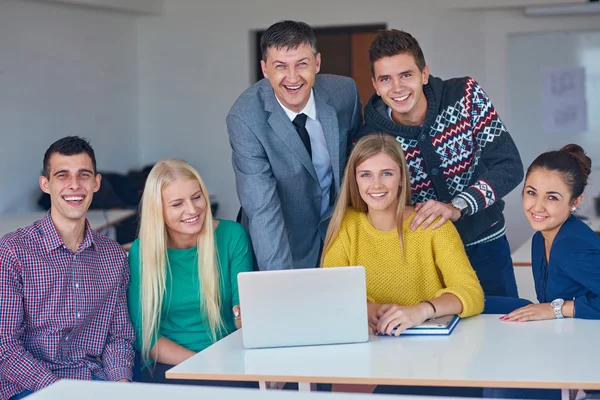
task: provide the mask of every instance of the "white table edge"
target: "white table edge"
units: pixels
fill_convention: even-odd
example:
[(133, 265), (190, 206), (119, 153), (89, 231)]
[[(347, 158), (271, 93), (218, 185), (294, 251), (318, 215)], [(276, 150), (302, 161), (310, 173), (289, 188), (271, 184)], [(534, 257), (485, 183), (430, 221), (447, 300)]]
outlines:
[(259, 381), (271, 381), (307, 383), (338, 384), (394, 385), (399, 386), (458, 387), (486, 387), (547, 389), (577, 389), (600, 390), (600, 382), (590, 382), (584, 383), (580, 382), (540, 381), (532, 381), (470, 380), (458, 381), (454, 380), (420, 379), (409, 378), (405, 379), (389, 378), (360, 378), (333, 376), (302, 376), (233, 374), (196, 373), (176, 372), (167, 371), (165, 375), (167, 379), (202, 380)]

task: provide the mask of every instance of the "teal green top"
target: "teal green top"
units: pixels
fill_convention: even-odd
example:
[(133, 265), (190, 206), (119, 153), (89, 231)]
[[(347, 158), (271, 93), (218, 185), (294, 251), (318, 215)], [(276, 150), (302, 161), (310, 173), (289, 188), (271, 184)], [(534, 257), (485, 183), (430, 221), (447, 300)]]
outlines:
[[(167, 249), (169, 264), (166, 277), (166, 292), (164, 296), (159, 331), (152, 342), (151, 349), (160, 337), (165, 337), (186, 348), (196, 352), (201, 351), (213, 343), (208, 323), (200, 305), (200, 289), (197, 258), (197, 246), (186, 249)], [(221, 313), (225, 329), (221, 338), (236, 330), (232, 307), (239, 304), (237, 277), (238, 273), (253, 270), (253, 258), (250, 242), (246, 231), (240, 224), (226, 220), (220, 220), (215, 232), (215, 242), (219, 264), (221, 307)], [(129, 253), (129, 260), (131, 275), (128, 291), (128, 303), (130, 315), (136, 334), (135, 350), (141, 351), (142, 314), (140, 300), (141, 288), (140, 242), (138, 237), (133, 243)]]

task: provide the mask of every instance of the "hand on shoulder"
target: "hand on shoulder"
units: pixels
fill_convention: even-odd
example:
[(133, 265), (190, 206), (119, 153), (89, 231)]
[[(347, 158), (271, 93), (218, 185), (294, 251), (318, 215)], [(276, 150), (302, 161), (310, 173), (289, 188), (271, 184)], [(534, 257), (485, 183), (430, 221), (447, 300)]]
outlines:
[(448, 204), (431, 199), (424, 203), (418, 203), (415, 208), (416, 214), (411, 222), (410, 226), (413, 231), (417, 230), (420, 226), (420, 229), (425, 230), (431, 225), (434, 230), (440, 227), (448, 220), (455, 222), (459, 219), (461, 215), (459, 210)]

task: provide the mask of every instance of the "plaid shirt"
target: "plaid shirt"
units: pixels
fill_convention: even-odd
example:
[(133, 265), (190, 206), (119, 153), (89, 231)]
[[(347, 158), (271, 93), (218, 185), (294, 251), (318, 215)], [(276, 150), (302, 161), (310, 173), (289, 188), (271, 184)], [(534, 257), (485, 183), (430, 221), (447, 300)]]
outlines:
[(129, 270), (125, 253), (117, 243), (93, 231), (87, 221), (84, 239), (75, 254), (65, 246), (48, 213), (46, 217), (25, 228), (20, 229), (0, 239), (0, 399), (6, 399), (26, 389), (34, 391), (39, 390), (63, 378), (89, 380), (93, 375), (106, 380), (131, 379), (134, 355), (133, 347), (134, 333), (128, 316), (126, 294), (129, 278)]

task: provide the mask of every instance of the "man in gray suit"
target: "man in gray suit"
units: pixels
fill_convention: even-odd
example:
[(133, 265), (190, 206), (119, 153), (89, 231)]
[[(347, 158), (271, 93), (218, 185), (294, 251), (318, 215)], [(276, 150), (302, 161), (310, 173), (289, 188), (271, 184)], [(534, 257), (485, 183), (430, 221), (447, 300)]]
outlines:
[(362, 122), (362, 110), (356, 86), (352, 78), (330, 75), (318, 75), (322, 58), (317, 51), (314, 32), (306, 23), (291, 21), (281, 21), (268, 28), (261, 37), (262, 71), (265, 78), (249, 88), (239, 97), (227, 116), (227, 123), (238, 195), (244, 214), (242, 220), (249, 232), (259, 270), (299, 268), (310, 268), (318, 266), (322, 243), (338, 192), (352, 138)]

